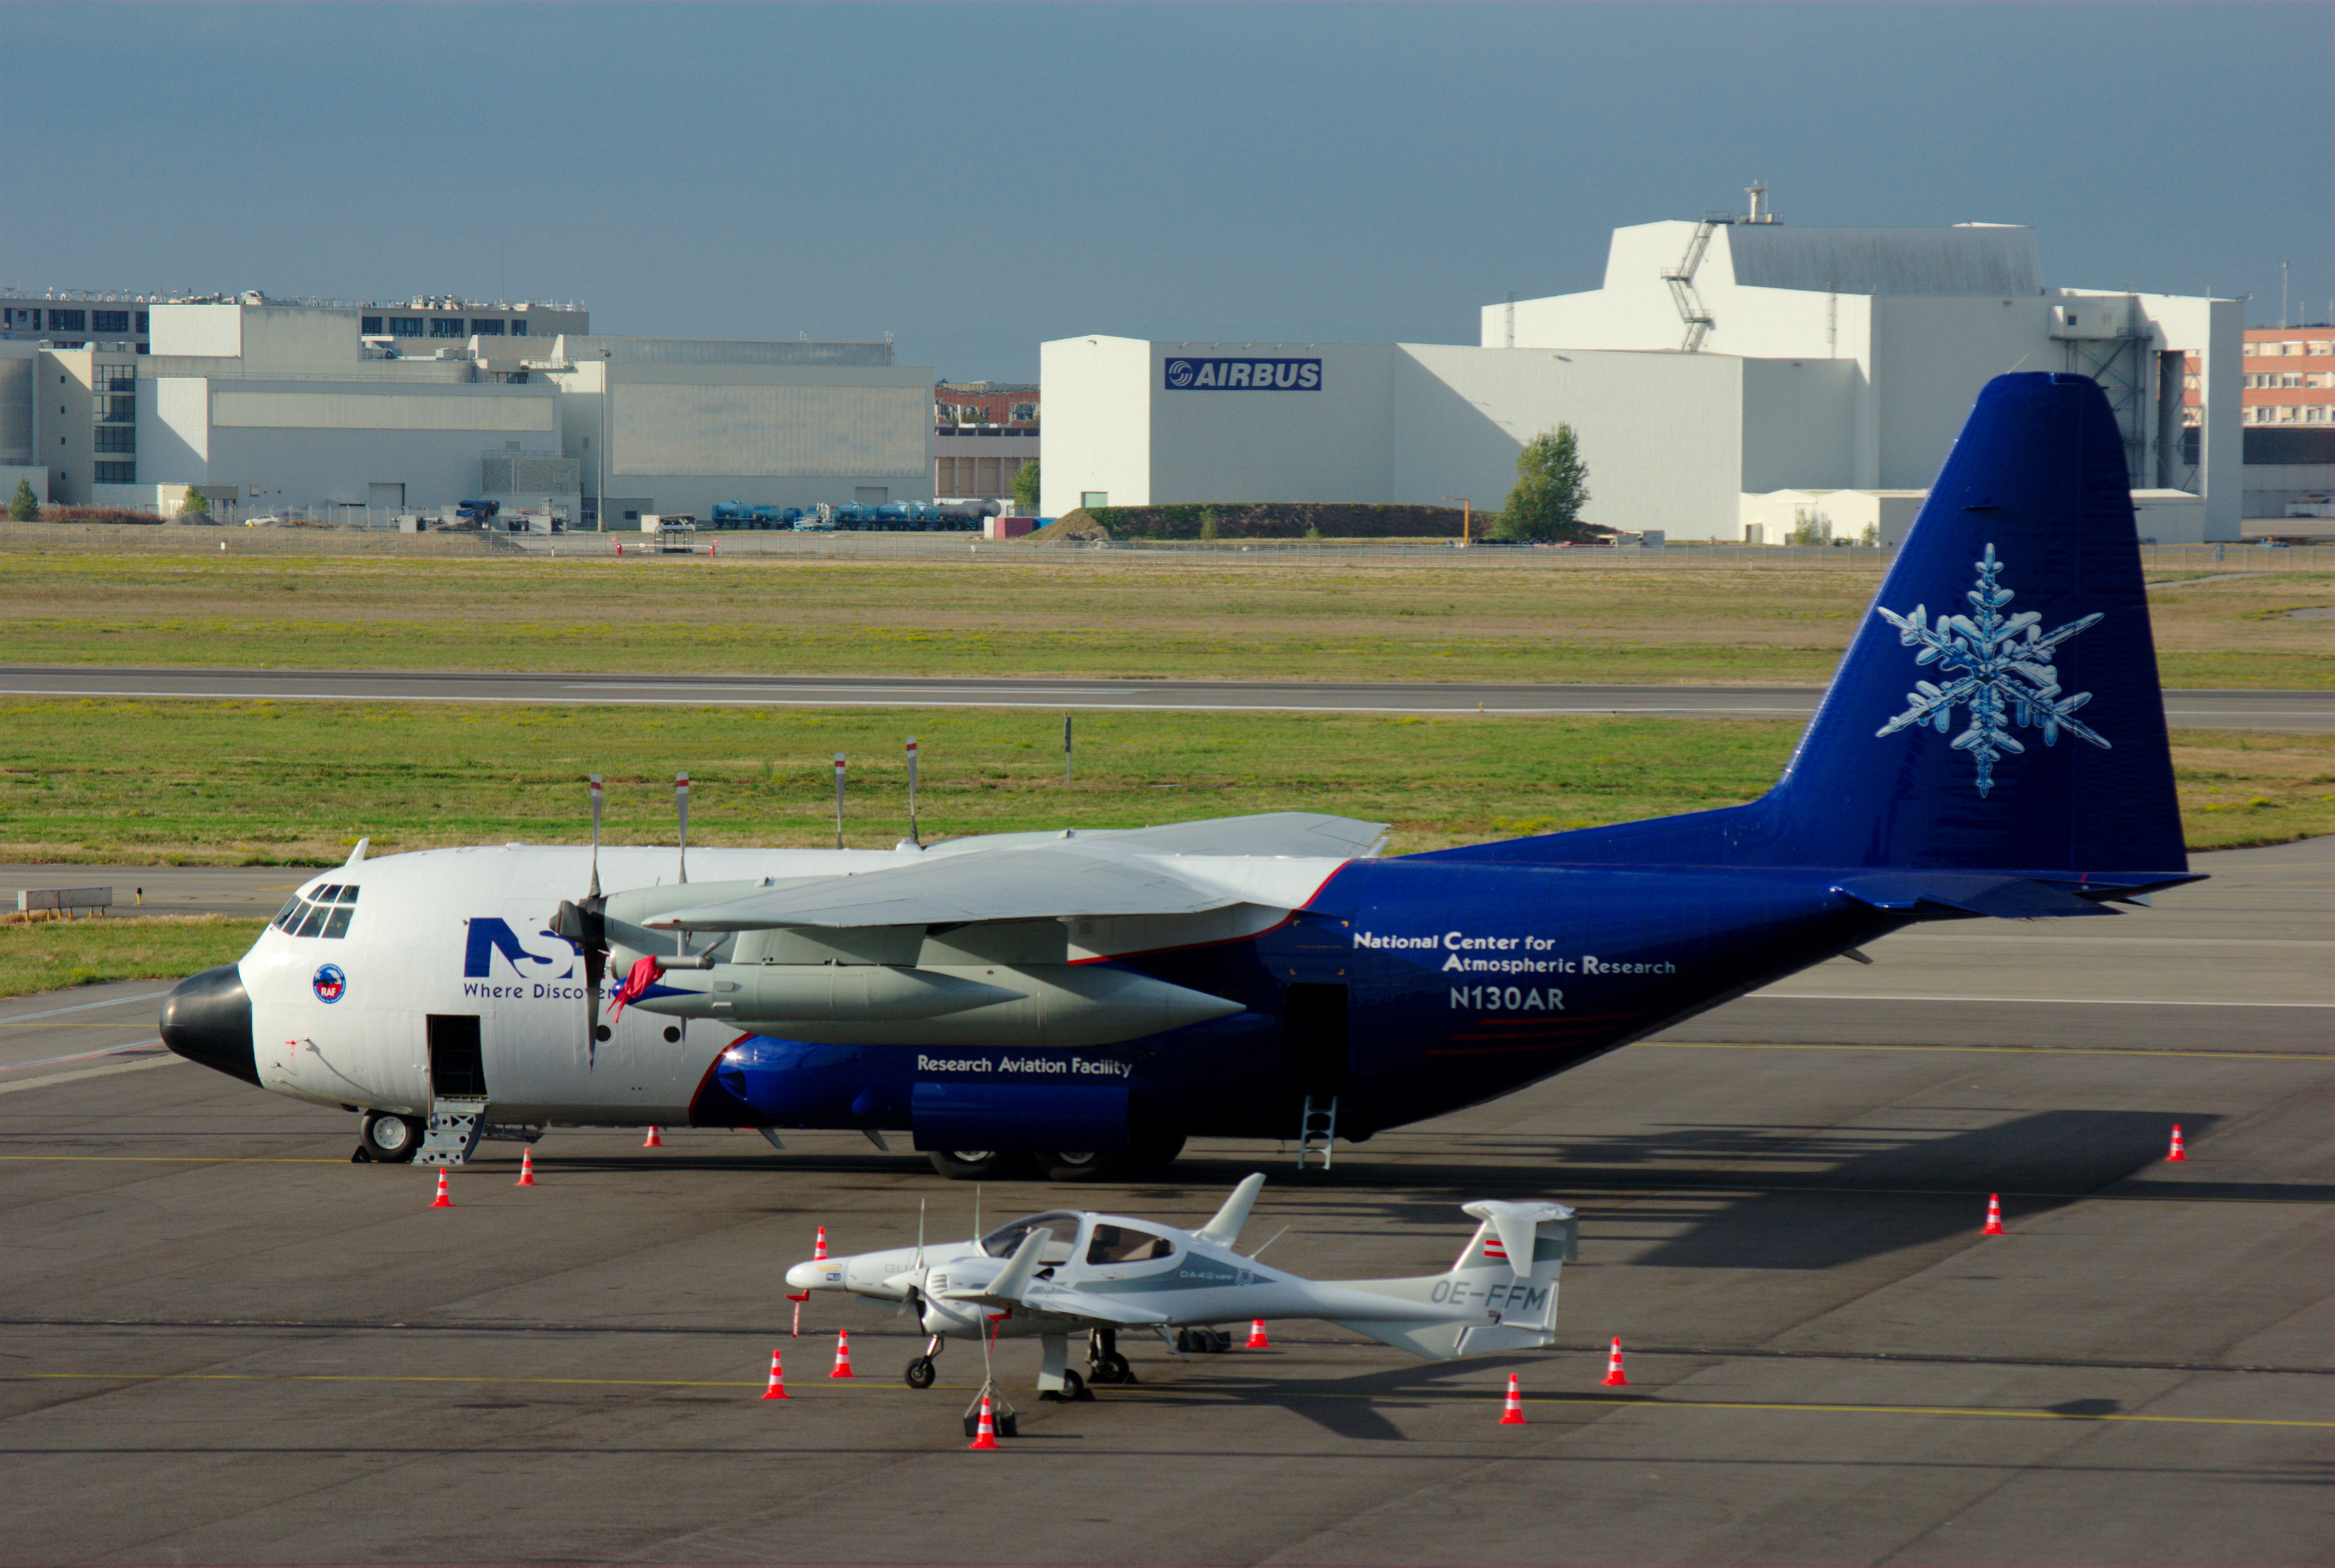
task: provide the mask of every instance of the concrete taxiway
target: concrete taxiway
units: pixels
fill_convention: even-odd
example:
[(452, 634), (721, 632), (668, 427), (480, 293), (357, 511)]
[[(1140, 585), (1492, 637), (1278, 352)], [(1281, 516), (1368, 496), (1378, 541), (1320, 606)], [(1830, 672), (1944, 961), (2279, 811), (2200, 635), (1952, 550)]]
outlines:
[[(1435, 713), (1484, 712), (1509, 716), (1605, 715), (1807, 717), (1823, 692), (1818, 687), (1381, 682), (958, 677), (667, 675), (654, 673), (0, 666), (0, 695), (293, 701), (451, 702), (574, 704), (810, 707), (1031, 707), (1046, 709)], [(2335, 733), (2335, 701), (2323, 692), (2177, 691), (2165, 692), (2166, 720), (2173, 728)]]
[[(872, 1305), (817, 1299), (792, 1340), (780, 1277), (821, 1224), (848, 1251), (912, 1240), (922, 1198), (936, 1234), (967, 1231), (975, 1194), (852, 1137), (673, 1132), (653, 1152), (634, 1135), (551, 1132), (537, 1148), (541, 1186), (516, 1189), (511, 1145), (454, 1175), (455, 1208), (430, 1210), (427, 1172), (347, 1164), (351, 1118), (281, 1101), (153, 1048), (154, 982), (0, 1002), (0, 1199), (11, 1243), (0, 1277), (0, 1561), (1298, 1562), (2320, 1563), (2335, 1549), (2328, 1453), (2335, 1432), (2330, 1085), (2335, 876), (2327, 842), (2197, 857), (2214, 880), (2112, 921), (1935, 925), (1875, 944), (1871, 968), (1834, 963), (1518, 1096), (1370, 1141), (1303, 1179), (1270, 1147), (1198, 1145), (1165, 1181), (1131, 1187), (992, 1184), (979, 1196), (986, 1219), (1068, 1201), (1196, 1224), (1247, 1169), (1273, 1176), (1248, 1234), (1277, 1263), (1321, 1276), (1436, 1271), (1449, 1261), (1475, 1195), (1556, 1196), (1583, 1211), (1583, 1258), (1566, 1273), (1557, 1350), (1433, 1367), (1314, 1323), (1276, 1327), (1274, 1350), (1178, 1360), (1130, 1342), (1141, 1383), (1079, 1406), (1041, 1406), (1028, 1392), (1033, 1346), (999, 1353), (1025, 1434), (994, 1455), (966, 1454), (958, 1423), (979, 1358), (952, 1345), (931, 1392), (902, 1386), (911, 1327)], [(1495, 1424), (1508, 1371), (1522, 1376), (1531, 1426)], [(792, 1399), (759, 1399), (770, 1349), (783, 1350)], [(1601, 1386), (1607, 1337), (1626, 1346), (1630, 1387)], [(850, 1329), (857, 1379), (828, 1379), (836, 1328)], [(1987, 1194), (2001, 1193), (2009, 1234), (1979, 1234)], [(2164, 1161), (2173, 1123), (2187, 1131), (2188, 1162)]]

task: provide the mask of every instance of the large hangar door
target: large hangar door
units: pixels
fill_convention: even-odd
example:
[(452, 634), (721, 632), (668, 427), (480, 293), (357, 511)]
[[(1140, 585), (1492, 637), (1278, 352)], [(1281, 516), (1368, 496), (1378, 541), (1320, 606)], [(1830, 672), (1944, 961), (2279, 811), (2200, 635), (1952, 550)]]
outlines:
[(404, 486), (402, 482), (371, 482), (368, 486), (367, 509), (369, 521), (374, 526), (383, 526), (392, 518), (404, 510)]

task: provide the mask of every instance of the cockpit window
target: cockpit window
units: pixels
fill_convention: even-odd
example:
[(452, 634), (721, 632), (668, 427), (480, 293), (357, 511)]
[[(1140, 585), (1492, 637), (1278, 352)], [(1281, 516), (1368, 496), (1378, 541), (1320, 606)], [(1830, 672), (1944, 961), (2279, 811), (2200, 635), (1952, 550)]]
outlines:
[(327, 885), (305, 896), (296, 894), (277, 913), (270, 924), (290, 935), (305, 937), (344, 938), (351, 924), (360, 888), (355, 885)]
[(1158, 1260), (1173, 1256), (1175, 1245), (1168, 1237), (1129, 1227), (1100, 1223), (1094, 1228), (1085, 1260), (1090, 1264), (1123, 1263)]
[(1042, 1226), (1052, 1231), (1052, 1239), (1041, 1249), (1041, 1264), (1057, 1264), (1069, 1262), (1073, 1253), (1081, 1216), (1073, 1211), (1049, 1211), (1017, 1219), (982, 1238), (979, 1244), (984, 1255), (998, 1258), (1010, 1257), (1030, 1232)]

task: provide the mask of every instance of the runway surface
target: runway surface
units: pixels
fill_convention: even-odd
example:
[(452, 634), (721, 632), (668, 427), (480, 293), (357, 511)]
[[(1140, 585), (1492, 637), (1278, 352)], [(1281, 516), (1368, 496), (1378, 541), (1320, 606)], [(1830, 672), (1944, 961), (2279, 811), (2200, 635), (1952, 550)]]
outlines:
[[(1463, 712), (1542, 716), (1631, 713), (1686, 716), (1806, 717), (1822, 693), (1818, 687), (1262, 682), (954, 677), (751, 676), (534, 673), (389, 672), (0, 665), (0, 695), (581, 704), (814, 707), (1016, 707), (1197, 711)], [(2186, 691), (2166, 692), (2167, 721), (2174, 728), (2335, 733), (2335, 695), (2309, 692)]]
[[(1875, 943), (1873, 967), (1832, 963), (1509, 1099), (1339, 1150), (1335, 1170), (1298, 1178), (1284, 1150), (1227, 1143), (1198, 1145), (1167, 1181), (1123, 1188), (993, 1183), (980, 1195), (985, 1218), (1071, 1202), (1197, 1224), (1247, 1169), (1272, 1176), (1248, 1234), (1284, 1266), (1328, 1276), (1439, 1270), (1471, 1224), (1455, 1205), (1475, 1196), (1555, 1196), (1582, 1209), (1582, 1260), (1565, 1272), (1557, 1350), (1434, 1366), (1313, 1323), (1275, 1327), (1274, 1350), (1177, 1360), (1158, 1345), (1129, 1345), (1142, 1383), (1073, 1407), (1036, 1403), (1032, 1344), (999, 1352), (1025, 1432), (995, 1455), (966, 1454), (958, 1424), (978, 1358), (953, 1345), (931, 1392), (897, 1380), (920, 1339), (883, 1310), (819, 1299), (791, 1340), (779, 1277), (822, 1224), (846, 1251), (911, 1241), (920, 1197), (938, 1234), (967, 1232), (974, 1194), (853, 1137), (674, 1132), (654, 1152), (632, 1135), (551, 1132), (538, 1147), (540, 1186), (515, 1189), (510, 1145), (454, 1175), (455, 1209), (431, 1211), (427, 1173), (346, 1164), (353, 1119), (271, 1098), (151, 1046), (157, 981), (0, 1002), (0, 1202), (11, 1243), (0, 1277), (0, 1562), (959, 1561), (963, 1562), (2281, 1563), (2328, 1561), (2335, 1360), (2330, 1081), (2335, 882), (2328, 842), (2197, 857), (2214, 878), (2057, 946), (2042, 923), (1960, 923)], [(202, 873), (173, 891), (223, 901), (281, 872)], [(1495, 1424), (1507, 1372), (1522, 1377), (1531, 1426)], [(1601, 1387), (1606, 1338), (1621, 1335), (1631, 1386)], [(837, 1327), (849, 1328), (858, 1378), (828, 1379)], [(774, 1345), (795, 1398), (758, 1399)], [(1978, 1234), (1988, 1193), (2001, 1194), (2010, 1234)], [(2189, 1162), (2163, 1161), (2172, 1123), (2186, 1129)]]

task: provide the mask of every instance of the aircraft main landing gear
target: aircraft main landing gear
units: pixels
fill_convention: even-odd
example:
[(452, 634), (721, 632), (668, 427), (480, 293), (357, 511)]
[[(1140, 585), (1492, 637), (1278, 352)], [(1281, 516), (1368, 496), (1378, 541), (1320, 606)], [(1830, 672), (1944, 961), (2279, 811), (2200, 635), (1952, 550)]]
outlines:
[(1049, 1334), (1041, 1336), (1042, 1360), (1037, 1380), (1040, 1400), (1046, 1402), (1072, 1402), (1091, 1400), (1093, 1397), (1081, 1375), (1067, 1366), (1068, 1355), (1067, 1334)]
[(1089, 1356), (1089, 1376), (1093, 1383), (1100, 1385), (1132, 1384), (1138, 1381), (1127, 1358), (1116, 1349), (1116, 1331), (1111, 1329), (1097, 1329), (1091, 1331)]

